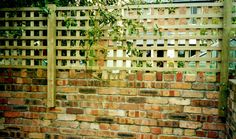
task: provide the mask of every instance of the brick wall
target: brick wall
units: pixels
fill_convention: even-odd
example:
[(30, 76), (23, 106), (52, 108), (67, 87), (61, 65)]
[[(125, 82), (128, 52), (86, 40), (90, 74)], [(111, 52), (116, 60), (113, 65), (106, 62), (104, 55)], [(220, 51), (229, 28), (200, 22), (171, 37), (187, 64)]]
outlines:
[(21, 70), (1, 69), (0, 90), (0, 113), (1, 117), (0, 122), (0, 137), (58, 139), (62, 138), (69, 139), (101, 139), (105, 138), (134, 139), (190, 139), (211, 138), (224, 139), (225, 129), (224, 118), (219, 117), (217, 108), (219, 91), (218, 76), (208, 75), (202, 72), (195, 74), (188, 74), (180, 72), (152, 72), (148, 73), (140, 72), (127, 74), (124, 70), (118, 74), (114, 74), (103, 71), (102, 79), (98, 79), (94, 78), (94, 74), (87, 74), (73, 70), (57, 71), (57, 82), (56, 107), (47, 109), (45, 104), (47, 88), (46, 71), (42, 70)]
[(227, 120), (227, 138), (230, 139), (235, 139), (236, 137), (236, 80), (234, 79), (229, 81), (229, 85), (230, 93), (228, 99), (228, 103)]

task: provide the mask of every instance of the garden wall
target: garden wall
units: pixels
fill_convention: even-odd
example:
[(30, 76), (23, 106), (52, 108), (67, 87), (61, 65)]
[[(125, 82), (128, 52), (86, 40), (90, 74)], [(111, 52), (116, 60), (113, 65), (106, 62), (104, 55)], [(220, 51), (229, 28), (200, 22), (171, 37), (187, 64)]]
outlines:
[(219, 84), (215, 83), (220, 79), (215, 76), (208, 76), (202, 72), (195, 74), (186, 74), (182, 72), (157, 72), (143, 73), (145, 72), (129, 73), (123, 72), (120, 74), (107, 73), (107, 80), (100, 80), (94, 79), (90, 73), (78, 72), (74, 70), (57, 71), (56, 107), (47, 109), (46, 105), (47, 83), (45, 70), (25, 70), (1, 69), (1, 91), (0, 96), (1, 126), (0, 137), (25, 138), (44, 138), (48, 139), (55, 138), (65, 138), (69, 139), (76, 138), (80, 139), (115, 138), (125, 139), (126, 138), (149, 139), (182, 139), (219, 138), (223, 139), (225, 135), (225, 129), (224, 120), (218, 116), (218, 106)]

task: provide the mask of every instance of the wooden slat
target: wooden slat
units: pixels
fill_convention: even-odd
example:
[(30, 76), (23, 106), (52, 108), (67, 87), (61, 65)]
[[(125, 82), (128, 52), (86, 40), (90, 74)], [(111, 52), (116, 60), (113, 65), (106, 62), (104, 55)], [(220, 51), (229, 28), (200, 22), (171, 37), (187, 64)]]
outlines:
[(223, 29), (223, 36), (222, 45), (221, 60), (222, 58), (221, 67), (221, 68), (220, 84), (221, 82), (220, 91), (221, 92), (219, 98), (219, 115), (224, 116), (226, 115), (226, 111), (225, 111), (227, 107), (227, 92), (226, 92), (228, 85), (227, 87), (228, 81), (228, 72), (229, 62), (228, 64), (229, 58), (229, 52), (230, 32), (231, 28), (232, 10), (232, 0), (228, 0), (230, 1), (224, 1), (224, 12)]
[(47, 106), (48, 108), (53, 107), (55, 107), (55, 102), (56, 84), (56, 38), (56, 12), (55, 14), (56, 9), (56, 5), (50, 4), (49, 3), (48, 7), (51, 11), (51, 14), (48, 15), (48, 34), (47, 38), (48, 48), (48, 60), (47, 58), (48, 65), (47, 74), (48, 80), (48, 84), (47, 101)]

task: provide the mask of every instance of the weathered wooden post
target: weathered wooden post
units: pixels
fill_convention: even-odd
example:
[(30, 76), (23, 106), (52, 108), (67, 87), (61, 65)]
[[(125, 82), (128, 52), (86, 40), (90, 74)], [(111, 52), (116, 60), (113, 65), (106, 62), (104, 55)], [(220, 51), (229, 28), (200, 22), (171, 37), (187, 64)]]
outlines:
[(222, 117), (223, 116), (225, 115), (225, 111), (227, 103), (227, 93), (228, 75), (228, 67), (229, 65), (228, 61), (229, 51), (230, 33), (231, 27), (232, 9), (232, 0), (224, 0), (223, 15), (223, 36), (222, 41), (221, 64), (221, 70), (220, 81), (221, 85), (220, 88), (219, 105), (219, 113)]
[(48, 84), (47, 97), (47, 106), (48, 108), (53, 107), (55, 107), (55, 102), (56, 84), (56, 12), (55, 14), (56, 9), (56, 5), (54, 4), (49, 4), (48, 7), (50, 10), (50, 14), (48, 15), (48, 19), (47, 26), (48, 24), (47, 33), (48, 33), (47, 40), (48, 47), (47, 50), (47, 60), (48, 64), (47, 69)]

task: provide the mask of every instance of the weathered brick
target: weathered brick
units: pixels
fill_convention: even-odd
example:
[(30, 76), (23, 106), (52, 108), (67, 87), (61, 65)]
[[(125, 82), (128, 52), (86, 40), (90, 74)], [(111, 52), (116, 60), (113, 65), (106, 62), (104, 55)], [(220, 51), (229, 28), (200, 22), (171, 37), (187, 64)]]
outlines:
[(176, 75), (176, 81), (178, 82), (182, 82), (183, 80), (183, 73), (182, 72), (178, 72)]
[(218, 107), (218, 101), (210, 100), (191, 100), (191, 106), (202, 107), (214, 107), (214, 108)]
[(203, 131), (199, 130), (201, 131), (196, 131), (196, 136), (201, 137), (206, 137), (206, 133), (207, 132)]
[(174, 74), (164, 74), (164, 80), (167, 81), (174, 81), (175, 77)]
[(149, 133), (150, 132), (150, 128), (147, 126), (141, 126), (140, 130), (142, 131), (140, 132)]
[(29, 138), (40, 139), (44, 138), (44, 133), (29, 133), (28, 137), (29, 135)]
[(218, 115), (219, 113), (219, 109), (217, 108), (204, 108), (202, 109), (203, 113), (203, 114), (212, 115)]
[(144, 73), (143, 76), (143, 80), (148, 81), (152, 81), (156, 80), (156, 77), (154, 73)]
[(108, 130), (110, 128), (110, 124), (102, 123), (100, 124), (99, 125), (99, 129), (104, 130)]
[(76, 129), (64, 128), (60, 128), (59, 131), (61, 134), (62, 134), (71, 135), (69, 136), (77, 134), (77, 130)]
[(66, 111), (67, 114), (83, 114), (84, 113), (83, 109), (75, 108), (67, 108)]
[(124, 132), (120, 132), (116, 135), (118, 135), (118, 137), (125, 138), (130, 138), (135, 137), (135, 135), (131, 133)]
[(140, 81), (144, 80), (143, 79), (143, 71), (137, 71), (136, 76), (137, 76), (137, 80)]
[(38, 119), (40, 115), (38, 114), (40, 113), (30, 112), (27, 112), (23, 113), (23, 115), (24, 118), (34, 119)]
[(173, 134), (176, 135), (180, 136), (183, 135), (183, 131), (185, 130), (178, 128), (174, 128), (173, 130)]
[(177, 83), (173, 83), (169, 86), (171, 86), (171, 88), (176, 89), (191, 89), (191, 83), (185, 83), (179, 82)]
[(162, 128), (158, 127), (152, 127), (151, 129), (151, 133), (158, 135), (162, 133)]
[(187, 120), (188, 119), (188, 115), (185, 113), (172, 113), (170, 114), (169, 115), (170, 120), (171, 119), (178, 120)]
[(113, 123), (114, 121), (114, 119), (109, 117), (97, 117), (96, 120), (96, 122), (101, 123)]
[(6, 98), (0, 98), (0, 104), (7, 104), (8, 103), (8, 99)]
[(91, 122), (95, 121), (95, 117), (93, 116), (81, 115), (77, 115), (76, 120), (78, 121)]
[(206, 90), (206, 84), (204, 83), (195, 83), (193, 84), (192, 85), (192, 89), (201, 90)]
[(56, 82), (57, 85), (60, 86), (64, 86), (69, 84), (69, 81), (66, 79), (57, 79)]
[(144, 97), (129, 97), (127, 101), (127, 102), (132, 103), (145, 103), (146, 102), (146, 98)]
[(23, 116), (22, 115), (22, 113), (20, 112), (5, 112), (4, 115), (4, 117), (9, 117), (14, 118)]
[(188, 91), (182, 91), (181, 97), (182, 95), (182, 97), (191, 98), (203, 98), (204, 96), (204, 92)]
[(160, 138), (158, 139), (178, 139), (179, 137), (174, 136), (162, 135), (158, 137)]
[(58, 120), (66, 120), (67, 121), (72, 120), (76, 120), (76, 115), (74, 114), (58, 114), (57, 117)]
[(120, 109), (123, 110), (136, 110), (140, 107), (136, 104), (120, 104)]
[(47, 79), (33, 79), (32, 82), (32, 84), (39, 85), (47, 85)]
[(184, 135), (187, 136), (195, 136), (196, 135), (195, 130), (191, 129), (184, 129)]
[(203, 125), (202, 129), (209, 130), (219, 130), (224, 131), (225, 129), (225, 124), (221, 123), (203, 123)]
[(189, 74), (185, 75), (185, 81), (188, 82), (195, 82), (196, 80), (196, 75), (192, 74)]
[(213, 92), (206, 92), (206, 98), (211, 99), (218, 99), (219, 95), (219, 92), (217, 91)]
[(184, 112), (189, 113), (202, 113), (202, 108), (201, 107), (197, 107), (185, 106), (184, 108)]
[(140, 95), (149, 96), (158, 96), (159, 94), (160, 93), (156, 90), (152, 89), (141, 89), (139, 93)]
[(53, 126), (57, 127), (72, 128), (77, 128), (79, 126), (79, 122), (73, 121), (54, 121), (50, 124)]
[(205, 73), (203, 72), (199, 72), (197, 73), (197, 77), (196, 81), (200, 82), (204, 82), (206, 77), (205, 78)]
[(162, 95), (160, 96), (168, 96), (169, 97), (180, 96), (180, 91), (168, 90), (162, 90), (160, 94)]
[(87, 94), (95, 94), (96, 93), (96, 89), (94, 88), (80, 88), (79, 91), (80, 93)]
[(206, 82), (216, 82), (216, 76), (214, 75), (210, 75), (212, 76), (209, 75), (207, 76), (206, 77)]
[(146, 99), (146, 103), (157, 104), (168, 104), (168, 102), (169, 102), (167, 98), (157, 97), (153, 98), (155, 97), (151, 97), (150, 99), (150, 97)]
[(162, 134), (164, 134), (168, 135), (169, 134), (173, 134), (173, 128), (165, 127), (163, 127), (162, 130)]
[(26, 106), (16, 105), (11, 108), (15, 111), (28, 111), (28, 106)]
[(179, 124), (179, 126), (183, 128), (196, 129), (200, 128), (202, 125), (200, 122), (184, 121), (180, 121)]
[(215, 131), (209, 131), (207, 135), (208, 138), (219, 138), (219, 133)]
[(158, 120), (157, 122), (157, 126), (164, 127), (179, 127), (179, 121), (166, 121)]
[(25, 103), (25, 100), (20, 98), (12, 98), (8, 99), (8, 104), (22, 105), (26, 104)]
[(190, 103), (190, 99), (178, 98), (170, 98), (169, 100), (169, 104), (178, 105), (189, 105)]

